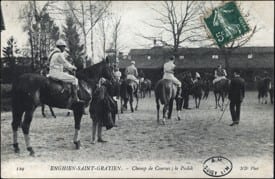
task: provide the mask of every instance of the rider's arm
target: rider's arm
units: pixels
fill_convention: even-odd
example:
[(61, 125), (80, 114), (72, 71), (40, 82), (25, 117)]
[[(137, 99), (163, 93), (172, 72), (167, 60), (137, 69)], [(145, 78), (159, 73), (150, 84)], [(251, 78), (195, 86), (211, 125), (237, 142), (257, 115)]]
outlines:
[(138, 72), (136, 68), (135, 69), (135, 76), (138, 77)]
[(227, 75), (227, 73), (225, 69), (224, 68), (224, 72), (225, 78)]
[(214, 77), (217, 78), (218, 77), (217, 72), (217, 70), (215, 70), (214, 73)]
[(59, 53), (59, 58), (58, 58), (60, 62), (64, 65), (65, 68), (71, 69), (75, 69), (77, 68), (73, 65), (69, 63), (71, 62), (69, 62), (65, 59), (64, 55), (60, 54)]

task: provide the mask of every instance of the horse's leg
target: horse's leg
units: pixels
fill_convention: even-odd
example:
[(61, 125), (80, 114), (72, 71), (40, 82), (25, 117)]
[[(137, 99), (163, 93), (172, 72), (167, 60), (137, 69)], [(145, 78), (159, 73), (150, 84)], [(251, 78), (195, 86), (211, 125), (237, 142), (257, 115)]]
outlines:
[(156, 100), (157, 114), (157, 122), (159, 125), (159, 111), (160, 107), (159, 100), (156, 96)]
[(75, 104), (78, 106), (75, 106), (73, 110), (75, 123), (75, 132), (74, 136), (73, 141), (76, 146), (76, 149), (79, 149), (80, 147), (80, 128), (81, 120), (83, 113), (83, 107), (85, 107), (81, 104)]
[(49, 106), (50, 111), (52, 116), (55, 118), (56, 118), (56, 116), (51, 106)]
[(177, 115), (177, 119), (180, 120), (182, 120), (180, 118), (181, 104), (182, 99), (176, 99), (176, 105)]
[(133, 94), (130, 95), (130, 101), (129, 99), (131, 110), (131, 112), (134, 112), (133, 103)]
[(200, 107), (201, 97), (199, 97), (198, 100), (198, 109)]
[(43, 103), (41, 106), (41, 112), (43, 117), (46, 117), (45, 112), (45, 105)]
[(123, 113), (123, 100), (124, 100), (121, 96), (120, 99), (120, 105), (121, 113)]
[(217, 106), (218, 103), (217, 94), (218, 93), (214, 92), (215, 100), (215, 109), (217, 109), (218, 104)]
[(165, 125), (166, 117), (167, 110), (168, 108), (168, 104), (164, 104), (163, 111), (163, 115), (162, 124)]
[(221, 95), (222, 100), (221, 111), (225, 110), (224, 109), (224, 102), (225, 94), (223, 92)]
[(138, 101), (139, 103), (138, 93), (135, 93), (136, 103), (135, 110), (138, 110)]
[(267, 104), (267, 99), (268, 95), (267, 90), (264, 95), (264, 103)]
[(19, 150), (18, 139), (18, 128), (20, 125), (22, 120), (22, 116), (24, 112), (21, 110), (12, 109), (14, 110), (12, 112), (13, 118), (12, 122), (11, 126), (12, 124), (13, 136), (13, 145), (15, 153), (19, 153), (20, 149)]
[(30, 153), (31, 156), (34, 156), (34, 152), (31, 146), (30, 141), (29, 131), (31, 122), (33, 118), (33, 113), (35, 109), (36, 108), (29, 110), (25, 111), (25, 114), (24, 119), (22, 124), (22, 128), (24, 136), (25, 142), (27, 149)]
[(169, 104), (168, 115), (168, 119), (172, 119), (171, 118), (173, 107), (173, 105), (174, 99), (170, 99)]

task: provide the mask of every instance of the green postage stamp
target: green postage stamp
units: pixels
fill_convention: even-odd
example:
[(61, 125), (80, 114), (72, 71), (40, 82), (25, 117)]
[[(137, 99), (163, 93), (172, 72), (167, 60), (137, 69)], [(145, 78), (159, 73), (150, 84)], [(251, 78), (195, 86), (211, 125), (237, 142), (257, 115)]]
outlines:
[(243, 35), (249, 31), (250, 30), (248, 25), (245, 21), (240, 12), (235, 2), (228, 2), (222, 6), (214, 9), (209, 17), (205, 17), (204, 20), (210, 32), (214, 38), (217, 43), (218, 46), (221, 47), (233, 40)]

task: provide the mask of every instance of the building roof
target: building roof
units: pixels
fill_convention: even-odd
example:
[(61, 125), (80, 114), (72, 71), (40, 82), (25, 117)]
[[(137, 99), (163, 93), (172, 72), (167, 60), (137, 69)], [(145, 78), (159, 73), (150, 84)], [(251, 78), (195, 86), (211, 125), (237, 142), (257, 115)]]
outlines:
[[(230, 67), (235, 68), (269, 68), (274, 66), (274, 47), (243, 47), (234, 50), (229, 58), (229, 63)], [(219, 48), (179, 48), (179, 53), (180, 59), (175, 62), (177, 68), (216, 68), (218, 64), (225, 65), (224, 56)], [(154, 47), (150, 49), (131, 49), (128, 55), (128, 58), (120, 61), (120, 67), (124, 68), (130, 65), (131, 60), (135, 61), (138, 68), (150, 69), (151, 68), (162, 68), (163, 64), (168, 60), (170, 55), (172, 54), (172, 50), (168, 48)], [(219, 57), (217, 59), (213, 59), (211, 55), (216, 55)], [(248, 54), (252, 54), (252, 59), (248, 59)]]

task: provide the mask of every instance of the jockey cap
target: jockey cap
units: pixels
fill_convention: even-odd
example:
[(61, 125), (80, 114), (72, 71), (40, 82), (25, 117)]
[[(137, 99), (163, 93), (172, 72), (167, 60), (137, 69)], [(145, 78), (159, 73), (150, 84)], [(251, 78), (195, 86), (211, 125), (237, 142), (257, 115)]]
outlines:
[(131, 64), (135, 64), (135, 61), (131, 61)]

